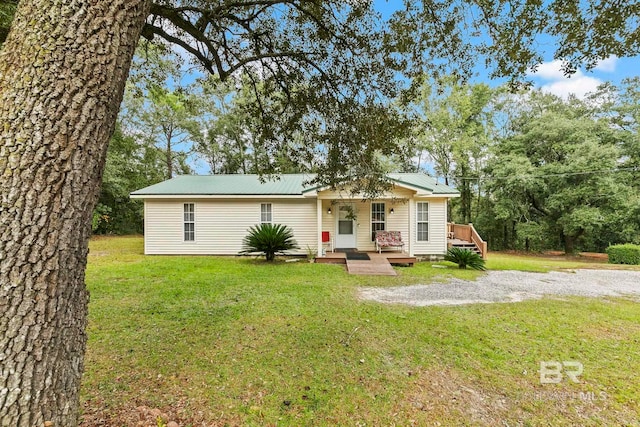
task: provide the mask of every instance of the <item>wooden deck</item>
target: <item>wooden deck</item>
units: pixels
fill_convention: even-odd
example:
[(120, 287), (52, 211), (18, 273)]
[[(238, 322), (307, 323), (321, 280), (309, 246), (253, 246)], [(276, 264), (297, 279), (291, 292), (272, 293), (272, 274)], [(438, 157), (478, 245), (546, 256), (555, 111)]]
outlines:
[(416, 257), (411, 257), (404, 253), (397, 252), (395, 253), (390, 252), (386, 253), (368, 252), (370, 260), (347, 260), (345, 252), (328, 252), (325, 256), (316, 258), (316, 263), (346, 264), (347, 270), (350, 274), (371, 275), (385, 275), (394, 276), (398, 273), (392, 268), (392, 264), (396, 264), (413, 265), (416, 261)]

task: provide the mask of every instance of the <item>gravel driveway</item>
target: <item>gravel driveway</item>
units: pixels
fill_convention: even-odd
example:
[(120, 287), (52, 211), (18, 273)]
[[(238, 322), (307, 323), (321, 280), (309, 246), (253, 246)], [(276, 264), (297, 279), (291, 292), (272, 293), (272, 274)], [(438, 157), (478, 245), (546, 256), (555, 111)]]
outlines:
[(539, 299), (545, 296), (575, 296), (594, 297), (609, 296), (613, 297), (632, 296), (640, 301), (640, 271), (588, 270), (577, 270), (569, 272), (535, 273), (512, 271), (491, 271), (474, 281), (455, 279), (442, 283), (385, 288), (364, 287), (360, 289), (359, 295), (361, 299), (389, 303), (396, 303), (418, 306), (441, 305), (456, 305), (480, 303), (515, 302), (530, 299)]

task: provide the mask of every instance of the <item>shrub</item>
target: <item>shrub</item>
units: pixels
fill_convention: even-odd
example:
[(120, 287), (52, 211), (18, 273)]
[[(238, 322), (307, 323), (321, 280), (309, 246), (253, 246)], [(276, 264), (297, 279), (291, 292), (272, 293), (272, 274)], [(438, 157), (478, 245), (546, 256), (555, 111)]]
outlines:
[(460, 269), (465, 269), (468, 267), (472, 269), (479, 270), (486, 270), (485, 264), (485, 260), (477, 253), (466, 249), (462, 249), (457, 247), (451, 247), (447, 252), (444, 258), (447, 261), (457, 264)]
[(608, 247), (606, 251), (609, 257), (609, 263), (616, 264), (621, 264), (640, 265), (640, 245), (626, 244), (622, 244), (620, 245), (613, 245)]
[(289, 227), (279, 224), (270, 224), (266, 223), (250, 227), (248, 235), (243, 240), (243, 250), (239, 253), (247, 253), (260, 252), (264, 254), (267, 261), (273, 261), (276, 254), (284, 251), (298, 248), (297, 244), (293, 238), (293, 232)]

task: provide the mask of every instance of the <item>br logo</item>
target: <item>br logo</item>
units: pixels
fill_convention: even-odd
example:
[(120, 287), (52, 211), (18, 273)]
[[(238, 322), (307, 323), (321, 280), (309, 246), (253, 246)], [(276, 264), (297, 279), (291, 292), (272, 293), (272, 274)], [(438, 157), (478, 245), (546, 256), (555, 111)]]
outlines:
[(561, 362), (555, 361), (540, 361), (540, 384), (556, 384), (561, 382), (564, 376), (568, 377), (568, 379), (575, 383), (580, 383), (579, 377), (583, 372), (584, 367), (582, 363), (574, 361), (565, 361)]

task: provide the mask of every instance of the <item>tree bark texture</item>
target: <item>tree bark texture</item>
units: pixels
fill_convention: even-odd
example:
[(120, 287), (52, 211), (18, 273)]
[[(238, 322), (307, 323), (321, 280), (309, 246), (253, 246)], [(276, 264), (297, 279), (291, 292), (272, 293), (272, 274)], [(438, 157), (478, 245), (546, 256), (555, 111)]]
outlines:
[(0, 427), (73, 426), (78, 424), (78, 398), (86, 339), (88, 293), (84, 281), (92, 212), (97, 199), (108, 141), (113, 131), (132, 57), (150, 6), (150, 0), (21, 0), (12, 28), (0, 56)]

